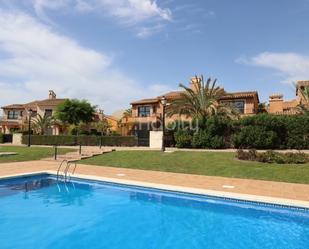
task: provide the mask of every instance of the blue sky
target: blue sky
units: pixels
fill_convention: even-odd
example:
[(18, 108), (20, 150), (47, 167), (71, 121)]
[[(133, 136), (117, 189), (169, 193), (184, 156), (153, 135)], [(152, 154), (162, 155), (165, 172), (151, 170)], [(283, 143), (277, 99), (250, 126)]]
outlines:
[(267, 101), (270, 94), (279, 92), (284, 94), (286, 99), (294, 98), (293, 81), (300, 79), (309, 79), (309, 0), (276, 0), (272, 1), (260, 0), (156, 0), (30, 0), (0, 0), (0, 105), (45, 98), (48, 89), (54, 89), (60, 97), (85, 98), (98, 105), (108, 113), (129, 107), (130, 101), (146, 97), (152, 97), (170, 90), (175, 90), (180, 82), (187, 83), (192, 75), (202, 74), (206, 77), (217, 78), (219, 83), (228, 91), (255, 90), (259, 92), (261, 101)]

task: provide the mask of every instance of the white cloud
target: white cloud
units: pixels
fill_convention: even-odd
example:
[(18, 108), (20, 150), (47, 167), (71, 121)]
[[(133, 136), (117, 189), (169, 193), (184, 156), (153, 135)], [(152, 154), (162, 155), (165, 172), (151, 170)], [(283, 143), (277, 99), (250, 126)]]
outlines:
[[(128, 106), (131, 101), (149, 94), (149, 90), (128, 77), (118, 69), (114, 67), (112, 59), (108, 56), (104, 54), (88, 48), (83, 47), (73, 40), (57, 33), (48, 26), (25, 14), (19, 13), (0, 12), (0, 105), (24, 102), (47, 97), (47, 90), (54, 89), (59, 97), (64, 97), (85, 98), (89, 100), (94, 104), (98, 104), (107, 111), (110, 111)], [(150, 94), (156, 96), (160, 92), (153, 92)]]
[(169, 9), (163, 9), (159, 7), (156, 1), (150, 0), (97, 0), (96, 3), (109, 10), (110, 14), (125, 20), (126, 22), (135, 23), (151, 19), (152, 18), (158, 18), (164, 20), (171, 20), (172, 14)]
[[(166, 8), (162, 8), (153, 0), (51, 0), (30, 0), (30, 3), (38, 17), (48, 23), (52, 23), (52, 22), (47, 13), (48, 10), (66, 9), (68, 11), (77, 11), (82, 13), (91, 12), (101, 15), (115, 18), (117, 22), (130, 28), (136, 31), (138, 37), (146, 38), (145, 37), (158, 32), (157, 28), (159, 24), (162, 28), (162, 24), (172, 20), (172, 13), (170, 9)], [(140, 35), (146, 31), (147, 29), (147, 35)], [(29, 4), (29, 0), (25, 2)], [(16, 1), (18, 0), (11, 0)]]
[(155, 25), (157, 26), (147, 27), (142, 27), (138, 29), (137, 33), (137, 37), (144, 39), (150, 37), (150, 36), (163, 30), (164, 28), (164, 26), (162, 25)]
[(307, 56), (295, 53), (279, 53), (265, 52), (257, 55), (251, 58), (241, 57), (236, 60), (237, 63), (250, 65), (264, 67), (268, 68), (273, 69), (280, 73), (284, 78), (283, 82), (290, 83), (297, 80), (304, 79), (309, 79), (309, 57)]

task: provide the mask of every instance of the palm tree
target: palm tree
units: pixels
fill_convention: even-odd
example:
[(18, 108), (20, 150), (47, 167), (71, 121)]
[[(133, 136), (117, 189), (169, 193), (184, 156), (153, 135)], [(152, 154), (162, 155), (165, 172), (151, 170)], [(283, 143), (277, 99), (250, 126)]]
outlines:
[(199, 77), (196, 76), (195, 79), (196, 84), (194, 90), (181, 84), (179, 86), (184, 89), (184, 92), (181, 92), (180, 97), (172, 101), (170, 105), (167, 108), (167, 115), (170, 116), (177, 114), (181, 115), (185, 115), (194, 119), (204, 119), (211, 116), (216, 115), (220, 115), (225, 116), (229, 118), (233, 118), (238, 116), (238, 111), (232, 105), (228, 103), (220, 102), (221, 97), (223, 97), (226, 93), (222, 87), (216, 86), (216, 80), (213, 81), (210, 77), (205, 83), (203, 76)]
[(54, 122), (54, 118), (51, 116), (45, 116), (47, 115), (41, 116), (39, 113), (34, 120), (31, 122), (33, 122), (33, 126), (37, 133), (41, 135), (44, 135), (46, 133), (47, 129), (51, 127), (52, 126)]
[(299, 93), (300, 91), (302, 101), (301, 102), (297, 107), (298, 111), (303, 114), (309, 115), (309, 86), (304, 87), (303, 89), (299, 89)]
[(122, 114), (121, 120), (120, 118), (118, 121), (118, 127), (122, 127), (126, 126), (127, 122), (130, 117), (132, 117), (132, 108), (129, 108), (125, 110)]
[(122, 118), (127, 118), (132, 117), (132, 108), (128, 108), (130, 109), (126, 109), (123, 113)]

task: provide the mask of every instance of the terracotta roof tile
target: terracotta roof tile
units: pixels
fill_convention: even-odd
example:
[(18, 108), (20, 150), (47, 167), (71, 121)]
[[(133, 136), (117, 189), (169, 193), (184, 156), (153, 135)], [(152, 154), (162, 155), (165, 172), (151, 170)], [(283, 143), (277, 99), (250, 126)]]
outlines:
[(142, 104), (154, 104), (159, 102), (159, 99), (157, 98), (154, 98), (150, 99), (144, 99), (136, 101), (131, 103), (131, 105)]
[[(164, 96), (168, 99), (175, 99), (180, 97), (181, 93), (184, 93), (184, 91), (172, 91), (157, 97), (158, 98), (144, 99), (137, 101), (131, 103), (131, 105), (142, 104), (149, 104), (158, 103), (159, 100)], [(246, 92), (240, 92), (228, 93), (220, 99), (228, 100), (226, 99), (248, 98), (252, 98), (256, 97), (258, 100), (259, 103), (259, 99), (257, 91), (248, 91)]]
[(258, 99), (258, 93), (255, 91), (249, 91), (247, 92), (240, 92), (226, 93), (226, 95), (225, 95), (220, 99), (226, 99), (243, 98), (248, 98), (257, 97)]
[(44, 100), (38, 100), (34, 101), (24, 104), (13, 104), (1, 107), (3, 109), (24, 109), (29, 108), (36, 109), (37, 105), (48, 105), (55, 106), (65, 101), (67, 99), (46, 99)]
[(13, 104), (9, 105), (1, 107), (3, 109), (24, 109), (25, 107), (25, 105), (21, 104)]

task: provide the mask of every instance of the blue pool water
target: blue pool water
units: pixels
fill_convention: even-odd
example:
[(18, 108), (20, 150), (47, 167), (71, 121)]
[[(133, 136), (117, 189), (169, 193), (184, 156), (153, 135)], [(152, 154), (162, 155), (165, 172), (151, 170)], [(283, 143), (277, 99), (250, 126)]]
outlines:
[(0, 249), (120, 249), (124, 248), (129, 249), (218, 249), (253, 249), (257, 248), (268, 249), (309, 249), (309, 211), (244, 202), (164, 191), (75, 179), (69, 183), (57, 182), (55, 177), (50, 175), (38, 175), (0, 181)]

